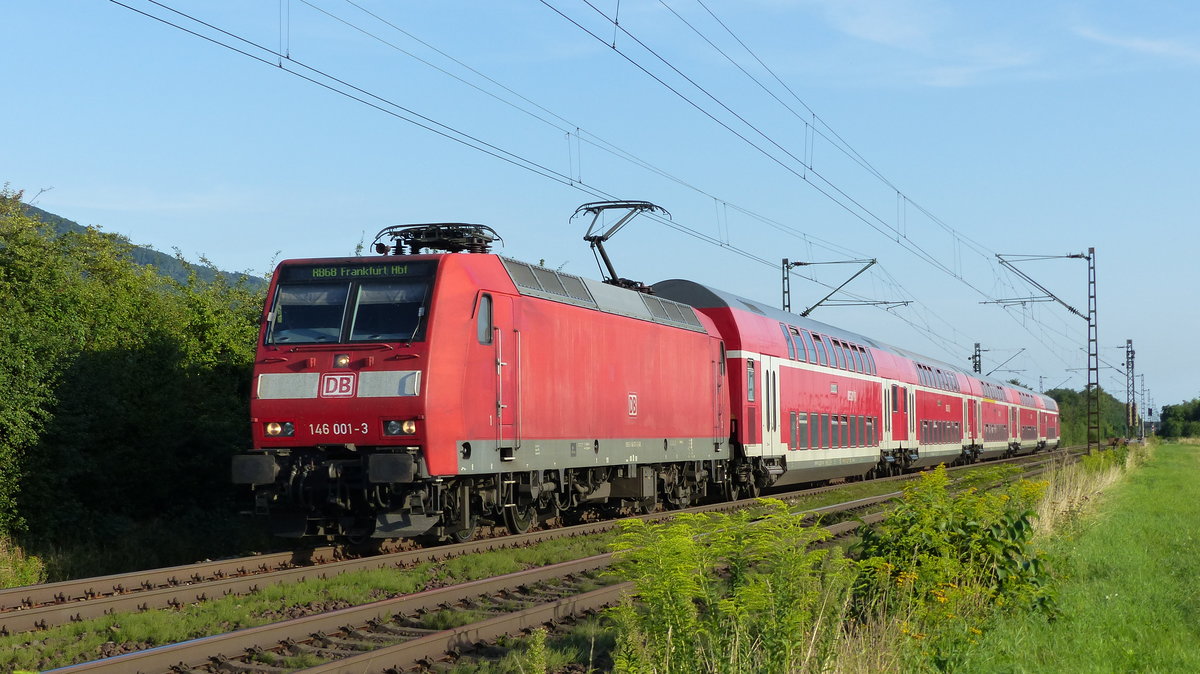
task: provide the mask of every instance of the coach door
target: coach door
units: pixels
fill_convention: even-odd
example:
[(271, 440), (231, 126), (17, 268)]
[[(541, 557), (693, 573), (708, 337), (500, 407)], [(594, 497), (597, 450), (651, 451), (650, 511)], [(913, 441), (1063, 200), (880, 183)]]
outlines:
[(907, 441), (909, 436), (908, 431), (909, 427), (908, 412), (908, 388), (893, 384), (891, 388), (891, 415), (892, 441)]
[(762, 356), (759, 363), (760, 369), (759, 378), (761, 382), (761, 418), (760, 422), (762, 455), (767, 456), (783, 453), (779, 424), (779, 367), (777, 358), (769, 356)]
[(964, 399), (964, 406), (967, 416), (964, 426), (966, 430), (966, 435), (969, 439), (971, 444), (977, 444), (980, 402), (976, 400)]
[(496, 386), (497, 445), (501, 450), (501, 460), (513, 460), (512, 451), (520, 447), (521, 403), (520, 375), (522, 348), (520, 331), (516, 329), (511, 297), (496, 296), (494, 301), (493, 342), (495, 348)]

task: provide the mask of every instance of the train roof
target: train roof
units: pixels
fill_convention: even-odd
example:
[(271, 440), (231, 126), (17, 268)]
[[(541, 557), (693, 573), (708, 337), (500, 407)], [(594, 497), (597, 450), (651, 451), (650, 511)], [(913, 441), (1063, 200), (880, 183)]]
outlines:
[(708, 333), (709, 329), (692, 306), (666, 298), (662, 298), (495, 254), (428, 253), (428, 254), (397, 256), (291, 259), (280, 262), (277, 268), (323, 265), (352, 266), (379, 266), (394, 263), (451, 261), (455, 264), (467, 265), (480, 264), (484, 259), (489, 266), (498, 261), (520, 294), (697, 332)]
[(847, 341), (869, 346), (914, 362), (937, 367), (983, 382), (1031, 395), (1041, 400), (1046, 409), (1057, 409), (1057, 403), (1050, 397), (1033, 391), (1024, 387), (965, 370), (961, 367), (913, 351), (888, 344), (867, 336), (792, 313), (761, 304), (739, 296), (692, 281), (681, 279), (668, 279), (652, 285), (655, 293), (699, 309), (714, 308), (725, 308), (754, 313), (769, 319)]

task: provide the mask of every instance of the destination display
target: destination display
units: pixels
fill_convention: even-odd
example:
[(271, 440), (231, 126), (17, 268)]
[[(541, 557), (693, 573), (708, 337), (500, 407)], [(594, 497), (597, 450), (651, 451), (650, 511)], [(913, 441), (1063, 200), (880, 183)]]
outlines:
[(341, 280), (353, 280), (385, 278), (418, 277), (432, 275), (436, 266), (434, 261), (415, 261), (399, 262), (385, 261), (372, 263), (354, 264), (305, 265), (286, 266), (281, 271), (281, 280), (285, 282), (295, 282)]

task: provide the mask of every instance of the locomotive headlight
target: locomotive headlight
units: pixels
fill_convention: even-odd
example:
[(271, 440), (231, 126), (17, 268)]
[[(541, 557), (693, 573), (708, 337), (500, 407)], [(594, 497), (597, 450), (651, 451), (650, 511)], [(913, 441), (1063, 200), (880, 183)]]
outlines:
[(265, 425), (265, 434), (270, 437), (290, 437), (294, 435), (294, 424), (291, 422), (270, 422)]
[(334, 361), (334, 366), (338, 368), (345, 368), (349, 366), (350, 362), (350, 358), (349, 354), (336, 354)]
[(415, 434), (417, 425), (415, 420), (406, 420), (402, 421), (396, 420), (385, 421), (384, 428), (385, 435), (393, 436), (398, 435), (411, 435)]

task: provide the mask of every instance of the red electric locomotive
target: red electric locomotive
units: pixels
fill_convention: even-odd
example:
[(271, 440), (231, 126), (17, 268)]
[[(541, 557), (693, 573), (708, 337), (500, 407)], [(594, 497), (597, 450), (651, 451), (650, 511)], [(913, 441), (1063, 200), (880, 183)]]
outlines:
[(285, 536), (469, 539), (482, 522), (524, 532), (541, 516), (574, 517), (588, 508), (610, 511), (686, 506), (701, 499), (756, 495), (767, 486), (896, 473), (904, 470), (1057, 446), (1057, 408), (1051, 398), (984, 378), (862, 336), (688, 281), (670, 280), (648, 287), (621, 279), (598, 282), (487, 253), (496, 233), (480, 225), (440, 224), (392, 227), (380, 232), (382, 257), (293, 260), (281, 262), (272, 280), (258, 345), (251, 404), (254, 449), (233, 459), (233, 481), (253, 488), (257, 511), (270, 514), (275, 533)]
[[(710, 483), (723, 484), (730, 454), (724, 361), (717, 330), (688, 306), (482, 252), (495, 234), (482, 226), (442, 224), (384, 230), (397, 241), (387, 257), (284, 261), (272, 280), (257, 353), (251, 406), (255, 451), (234, 458), (233, 480), (256, 488), (257, 510), (270, 512), (276, 533), (286, 536), (410, 537), (424, 534), (465, 541), (482, 521), (507, 524), (514, 532), (527, 530), (538, 513), (574, 513), (591, 505), (653, 507), (660, 497), (669, 505), (684, 506), (706, 494)], [(419, 255), (422, 248), (457, 249), (465, 254)]]

